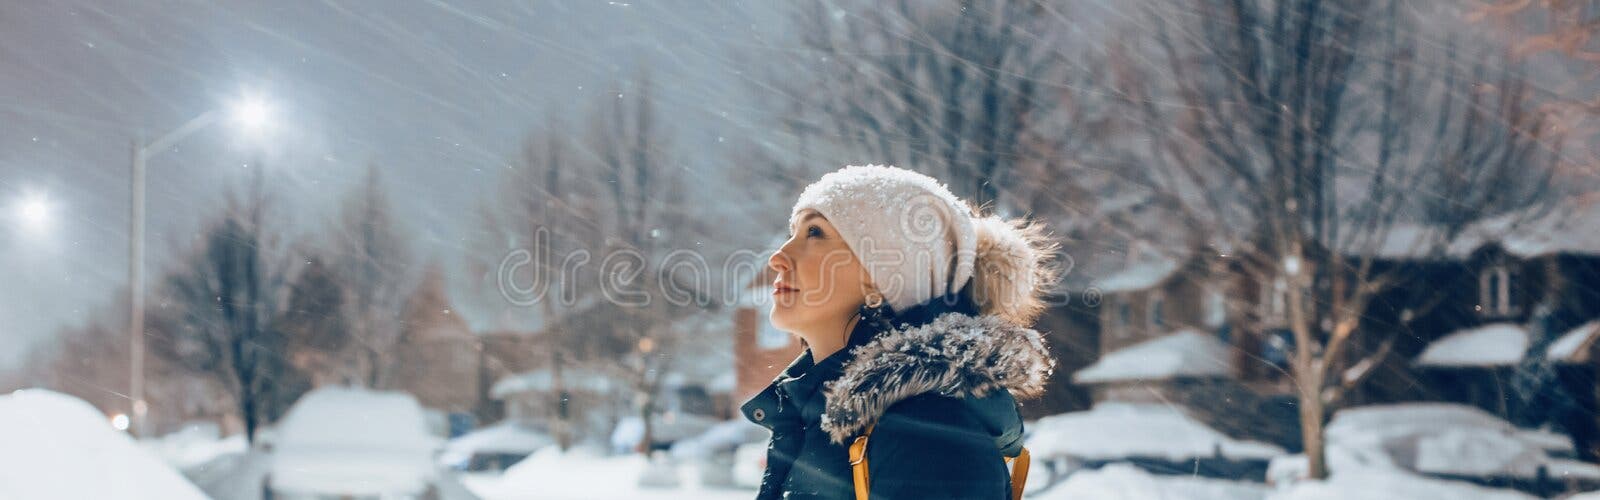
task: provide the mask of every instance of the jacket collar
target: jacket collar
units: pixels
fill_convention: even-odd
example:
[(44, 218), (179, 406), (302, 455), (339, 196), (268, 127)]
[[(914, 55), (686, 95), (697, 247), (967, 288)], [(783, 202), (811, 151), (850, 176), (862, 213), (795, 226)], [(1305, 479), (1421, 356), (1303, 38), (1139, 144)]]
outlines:
[(844, 442), (872, 425), (895, 403), (929, 392), (970, 401), (994, 401), (987, 396), (1002, 390), (1019, 399), (1041, 395), (1054, 365), (1040, 333), (993, 315), (975, 315), (968, 310), (943, 312), (924, 324), (901, 323), (853, 349), (841, 375), (824, 388), (826, 403), (821, 425), (834, 442)]

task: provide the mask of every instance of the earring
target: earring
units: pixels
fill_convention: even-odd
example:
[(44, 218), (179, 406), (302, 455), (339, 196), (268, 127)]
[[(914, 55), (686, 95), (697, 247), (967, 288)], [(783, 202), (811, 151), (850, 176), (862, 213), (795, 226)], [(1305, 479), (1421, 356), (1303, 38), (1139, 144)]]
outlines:
[(885, 311), (883, 295), (874, 292), (866, 297), (866, 302), (861, 310), (862, 321), (870, 323), (875, 323), (884, 319)]

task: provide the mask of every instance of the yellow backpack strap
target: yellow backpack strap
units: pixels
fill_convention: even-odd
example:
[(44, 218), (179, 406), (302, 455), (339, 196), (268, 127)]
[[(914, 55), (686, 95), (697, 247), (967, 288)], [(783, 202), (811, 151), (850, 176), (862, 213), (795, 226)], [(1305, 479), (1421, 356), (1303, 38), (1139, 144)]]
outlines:
[(866, 453), (867, 440), (873, 429), (869, 425), (862, 435), (855, 438), (849, 449), (849, 456), (856, 500), (868, 500), (869, 487), (868, 468)]
[[(855, 438), (849, 449), (849, 456), (856, 500), (869, 500), (869, 485), (868, 466), (866, 454), (866, 446), (873, 427), (869, 426), (863, 434)], [(1031, 458), (1028, 449), (1024, 446), (1017, 457), (1006, 457), (1006, 461), (1011, 463), (1011, 499), (1016, 500), (1022, 499)]]
[(1012, 462), (1011, 474), (1012, 500), (1022, 500), (1031, 458), (1027, 448), (1023, 447), (1017, 457), (1013, 458), (1007, 458), (1007, 461)]

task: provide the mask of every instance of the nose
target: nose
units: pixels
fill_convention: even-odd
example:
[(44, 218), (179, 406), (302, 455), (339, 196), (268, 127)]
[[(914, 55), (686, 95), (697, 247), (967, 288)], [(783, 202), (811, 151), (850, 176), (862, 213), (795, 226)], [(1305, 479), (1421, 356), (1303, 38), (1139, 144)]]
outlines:
[(768, 266), (775, 271), (781, 274), (789, 271), (792, 267), (792, 262), (789, 256), (784, 250), (787, 246), (787, 243), (773, 252), (768, 261)]

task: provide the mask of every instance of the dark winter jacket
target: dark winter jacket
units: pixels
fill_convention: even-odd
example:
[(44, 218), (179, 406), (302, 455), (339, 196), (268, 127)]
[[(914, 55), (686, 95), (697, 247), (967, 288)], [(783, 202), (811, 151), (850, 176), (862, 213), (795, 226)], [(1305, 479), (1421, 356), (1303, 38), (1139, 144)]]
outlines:
[(817, 363), (807, 350), (766, 388), (741, 407), (748, 419), (773, 431), (758, 499), (853, 499), (852, 479), (848, 456), (848, 443), (872, 426), (867, 453), (871, 499), (1009, 499), (1009, 476), (1002, 457), (1016, 456), (1022, 447), (1023, 425), (1014, 396), (1039, 394), (1053, 366), (1039, 333), (992, 315), (978, 315), (968, 301), (949, 306), (940, 298), (884, 321), (861, 322), (851, 334), (849, 346)]

